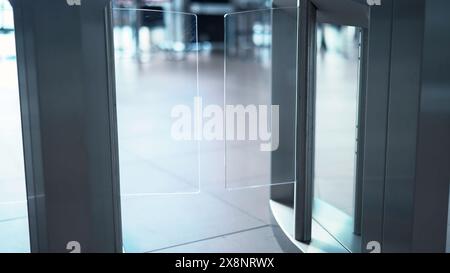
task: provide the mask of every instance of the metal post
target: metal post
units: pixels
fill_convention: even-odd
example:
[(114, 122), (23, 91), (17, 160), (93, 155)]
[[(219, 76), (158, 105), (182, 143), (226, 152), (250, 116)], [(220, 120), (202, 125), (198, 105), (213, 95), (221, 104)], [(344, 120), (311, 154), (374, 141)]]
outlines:
[(112, 31), (110, 0), (11, 0), (14, 11), (23, 131), (31, 245), (32, 252), (122, 252), (121, 232), (117, 137), (116, 123)]
[(449, 65), (447, 59), (448, 54), (444, 42), (450, 43), (444, 34), (450, 27), (444, 11), (448, 1), (430, 0), (385, 0), (382, 6), (372, 7), (369, 37), (369, 52), (365, 150), (362, 224), (363, 250), (370, 241), (380, 242), (382, 252), (445, 252), (446, 239), (448, 194), (450, 175), (448, 167), (450, 163), (450, 131), (449, 84), (446, 72)]
[(450, 36), (444, 33), (450, 33), (450, 22), (448, 18), (448, 10), (450, 10), (450, 1), (444, 0), (426, 0), (426, 4), (424, 41), (422, 71), (420, 112), (416, 170), (414, 225), (412, 248), (412, 252), (445, 252), (447, 237), (448, 197), (448, 191), (450, 180), (450, 80), (448, 73), (450, 69), (450, 51)]
[(446, 46), (442, 43), (449, 40), (444, 34), (450, 25), (444, 11), (445, 7), (449, 7), (448, 2), (429, 0), (396, 0), (394, 4), (390, 85), (390, 99), (388, 133), (388, 143), (386, 155), (386, 176), (383, 233), (383, 248), (385, 252), (445, 252), (446, 244), (448, 185), (450, 178), (450, 126), (450, 97), (447, 73), (448, 63)]
[(365, 125), (365, 138), (363, 170), (363, 197), (361, 226), (362, 242), (362, 250), (365, 251), (367, 246), (370, 242), (377, 242), (381, 244), (382, 240), (383, 207), (385, 178), (385, 172), (386, 160), (385, 155), (387, 143), (387, 129), (389, 89), (390, 60), (392, 28), (392, 16), (393, 0), (385, 0), (381, 6), (375, 6), (370, 8), (370, 16), (367, 59), (367, 68), (366, 72), (367, 78)]

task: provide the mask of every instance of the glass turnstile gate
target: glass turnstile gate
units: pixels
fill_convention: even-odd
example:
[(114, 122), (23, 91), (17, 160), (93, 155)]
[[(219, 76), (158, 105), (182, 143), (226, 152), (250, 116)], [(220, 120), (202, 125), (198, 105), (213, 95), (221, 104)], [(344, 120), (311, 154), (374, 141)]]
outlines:
[[(257, 230), (264, 237), (276, 222), (275, 237), (286, 237), (291, 243), (281, 250), (342, 252), (439, 250), (443, 232), (426, 233), (430, 240), (422, 243), (415, 232), (427, 232), (425, 211), (449, 200), (442, 193), (448, 186), (441, 183), (447, 173), (431, 171), (439, 164), (446, 164), (448, 158), (435, 149), (423, 127), (429, 125), (423, 110), (435, 103), (420, 80), (401, 81), (418, 74), (430, 53), (421, 43), (423, 26), (430, 24), (425, 17), (425, 3), (421, 1), (383, 1), (383, 5), (369, 7), (365, 1), (342, 0), (342, 6), (324, 0), (300, 1), (300, 7), (281, 7), (276, 0), (272, 9), (229, 13), (224, 17), (225, 35), (223, 59), (207, 57), (199, 44), (197, 15), (191, 13), (113, 8), (108, 0), (84, 2), (43, 0), (38, 3), (13, 0), (17, 33), (17, 46), (31, 245), (32, 252), (121, 252), (123, 247), (130, 252), (183, 250), (186, 244), (198, 245), (204, 239), (226, 234), (237, 240), (254, 240), (248, 232)], [(333, 113), (336, 123), (321, 115), (322, 111), (333, 112), (343, 94), (357, 106), (347, 116), (358, 115), (348, 123), (356, 131), (345, 135), (343, 143), (325, 144), (321, 132), (333, 131), (342, 110)], [(347, 221), (334, 212), (332, 222), (328, 208), (336, 205), (334, 186), (354, 199), (353, 220)], [(345, 147), (351, 166), (343, 176), (344, 186), (326, 182), (326, 172), (333, 168), (333, 178), (346, 167), (329, 166), (344, 162), (326, 155), (340, 153), (339, 147)], [(222, 83), (214, 85), (206, 76), (215, 74), (204, 63), (222, 64), (225, 58)], [(425, 201), (424, 181), (429, 173), (436, 175), (427, 189), (440, 194), (435, 202)], [(441, 160), (432, 167), (414, 154), (428, 156), (425, 146), (434, 151)], [(352, 83), (337, 94), (327, 94), (327, 99), (336, 96), (329, 106), (319, 92), (334, 90), (343, 82)], [(339, 67), (339, 62), (353, 74), (329, 73), (322, 65)], [(357, 38), (358, 31), (342, 31), (344, 24), (362, 29), (361, 38)], [(443, 210), (437, 210), (436, 226), (442, 226)], [(406, 58), (414, 64), (406, 68), (401, 60)], [(338, 54), (327, 56), (338, 43)], [(328, 138), (338, 141), (335, 130)], [(265, 204), (268, 210), (260, 211), (258, 204)], [(405, 18), (412, 21), (412, 26), (403, 24)], [(396, 218), (400, 213), (406, 217), (402, 222)], [(268, 219), (269, 208), (275, 219)], [(330, 121), (328, 129), (320, 125)], [(418, 100), (423, 95), (431, 100)], [(414, 45), (402, 50), (405, 44)]]

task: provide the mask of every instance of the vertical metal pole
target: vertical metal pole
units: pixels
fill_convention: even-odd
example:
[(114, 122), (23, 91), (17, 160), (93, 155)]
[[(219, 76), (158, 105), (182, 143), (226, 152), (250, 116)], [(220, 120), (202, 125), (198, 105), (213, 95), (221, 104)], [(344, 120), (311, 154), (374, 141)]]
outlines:
[(315, 108), (315, 74), (316, 68), (315, 64), (316, 60), (316, 10), (313, 4), (308, 0), (301, 0), (300, 4), (298, 26), (298, 54), (297, 103), (297, 134), (296, 157), (296, 168), (297, 178), (295, 190), (295, 239), (304, 242), (309, 242), (311, 239), (312, 217), (313, 188), (314, 170)]
[(52, 0), (11, 0), (14, 9), (20, 93), (22, 117), (31, 245), (32, 252), (118, 252), (122, 251), (116, 117), (115, 107), (114, 70), (110, 0), (80, 1)]
[(445, 252), (446, 242), (448, 191), (450, 158), (450, 120), (449, 109), (450, 95), (448, 87), (448, 70), (447, 47), (441, 43), (448, 39), (442, 34), (450, 27), (446, 16), (441, 12), (449, 4), (437, 1), (407, 0), (396, 0), (394, 4), (394, 22), (392, 43), (389, 121), (388, 130), (388, 144), (386, 156), (386, 178), (383, 241), (385, 252)]
[[(280, 15), (282, 13), (274, 13), (272, 27), (272, 105), (280, 105), (280, 132), (279, 147), (276, 151), (272, 152), (271, 168), (272, 184), (276, 186), (276, 182), (289, 182), (295, 180), (295, 148), (296, 134), (295, 130), (296, 116), (296, 96), (297, 92), (296, 81), (296, 76), (297, 61), (296, 57), (297, 47), (296, 35), (291, 35), (297, 33), (297, 26), (295, 20), (298, 19), (298, 14), (293, 14), (288, 16)], [(294, 206), (294, 188), (293, 184), (271, 187), (271, 199), (292, 207)], [(275, 0), (273, 8), (279, 8), (288, 7), (295, 13), (296, 0)], [(285, 73), (288, 71), (293, 73)]]
[(383, 251), (388, 252), (409, 252), (411, 248), (411, 241), (413, 229), (414, 195), (418, 133), (418, 122), (421, 87), (421, 75), (424, 25), (425, 7), (425, 0), (394, 0), (393, 19), (390, 84), (389, 109), (388, 115), (387, 134), (385, 193), (384, 201), (383, 238)]
[[(425, 1), (419, 0), (396, 0), (391, 2), (383, 1), (383, 6), (372, 7), (371, 17), (368, 76), (368, 82), (364, 176), (363, 218), (362, 225), (363, 247), (370, 241), (381, 242), (382, 252), (444, 252), (446, 243), (448, 193), (450, 176), (449, 166), (450, 162), (450, 110), (448, 106), (450, 101), (449, 82), (446, 72), (449, 66), (445, 42), (450, 44), (446, 36), (442, 36), (450, 27), (444, 11), (449, 2), (436, 0)], [(390, 54), (381, 52), (381, 42)], [(380, 15), (385, 12), (386, 20), (381, 20)], [(383, 26), (385, 34), (390, 29), (389, 36), (380, 32)]]
[(358, 110), (357, 140), (356, 163), (356, 171), (355, 200), (354, 225), (354, 234), (361, 236), (361, 231), (363, 192), (363, 176), (364, 156), (365, 134), (365, 122), (366, 100), (367, 78), (367, 70), (368, 36), (368, 28), (362, 28), (360, 34), (359, 74), (359, 87)]

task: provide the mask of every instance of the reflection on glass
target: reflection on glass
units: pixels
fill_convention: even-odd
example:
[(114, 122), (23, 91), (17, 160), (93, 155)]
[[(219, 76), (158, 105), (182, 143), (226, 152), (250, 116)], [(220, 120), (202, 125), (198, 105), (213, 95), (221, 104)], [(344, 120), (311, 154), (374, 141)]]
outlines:
[[(280, 181), (271, 177), (272, 152), (278, 151), (280, 142), (280, 112), (286, 110), (279, 105), (272, 103), (274, 92), (289, 92), (289, 90), (273, 90), (273, 73), (284, 73), (294, 76), (290, 78), (295, 86), (296, 78), (296, 68), (283, 67), (283, 71), (274, 71), (272, 60), (272, 28), (275, 23), (296, 29), (297, 19), (297, 8), (280, 8), (227, 14), (225, 18), (225, 90), (224, 103), (226, 111), (225, 118), (226, 158), (225, 182), (228, 189), (238, 189), (265, 186), (276, 184), (294, 183), (296, 174), (287, 175), (292, 179)], [(296, 58), (296, 39), (286, 39), (287, 43), (291, 43), (292, 52), (284, 52)], [(296, 126), (293, 119), (292, 126)], [(291, 147), (296, 146), (292, 143)]]
[(333, 234), (340, 242), (348, 245), (353, 232), (353, 220), (355, 208), (355, 181), (357, 122), (359, 86), (359, 29), (352, 27), (324, 24), (320, 24), (317, 28), (317, 62), (315, 144), (314, 209), (314, 218)]
[(121, 186), (122, 196), (141, 196), (159, 194), (195, 193), (199, 191), (199, 159), (198, 142), (195, 136), (196, 117), (195, 104), (198, 95), (197, 78), (197, 20), (195, 15), (184, 13), (129, 9), (113, 9), (115, 53), (118, 122)]
[[(183, 20), (173, 28), (172, 13), (156, 14), (140, 22), (135, 11), (114, 10), (117, 84), (117, 92), (122, 200), (121, 205), (124, 248), (126, 252), (271, 252), (282, 252), (270, 226), (269, 199), (269, 188), (229, 191), (225, 190), (223, 180), (224, 140), (209, 141), (204, 137), (201, 143), (201, 191), (197, 194), (188, 194), (193, 187), (182, 188), (185, 180), (193, 181), (195, 166), (197, 150), (194, 142), (187, 141), (165, 145), (171, 139), (170, 132), (172, 104), (182, 104), (193, 108), (193, 98), (196, 94), (196, 63), (195, 41), (191, 42), (194, 15), (185, 15)], [(202, 48), (199, 54), (200, 85), (204, 111), (209, 106), (223, 107), (223, 52)], [(204, 27), (215, 34), (223, 32), (223, 24), (211, 24)], [(161, 6), (166, 10), (171, 10), (158, 1), (151, 4)], [(223, 21), (223, 14), (218, 14), (218, 19)], [(215, 44), (219, 49), (224, 46)], [(186, 1), (170, 1), (174, 3)]]
[(17, 68), (15, 45), (15, 38), (12, 6), (5, 0), (0, 0), (0, 242), (0, 253), (5, 252), (30, 252), (25, 180), (22, 142), (21, 121)]

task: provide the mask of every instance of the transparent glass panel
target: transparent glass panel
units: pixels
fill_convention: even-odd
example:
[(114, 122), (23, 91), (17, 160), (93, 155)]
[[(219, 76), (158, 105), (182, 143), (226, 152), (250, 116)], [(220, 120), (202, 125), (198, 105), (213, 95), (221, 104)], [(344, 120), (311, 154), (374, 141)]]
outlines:
[(0, 253), (7, 252), (30, 252), (28, 223), (27, 202), (25, 181), (20, 108), (17, 68), (13, 11), (8, 0), (0, 0)]
[(358, 118), (360, 51), (360, 28), (327, 24), (319, 24), (317, 28), (317, 49), (315, 135), (314, 205), (313, 218), (329, 231), (335, 238), (352, 251), (360, 247), (359, 238), (354, 235), (355, 195)]
[[(269, 205), (270, 195), (270, 187), (233, 191), (227, 191), (224, 186), (224, 141), (219, 129), (217, 134), (203, 134), (201, 144), (201, 193), (194, 194), (133, 195), (122, 198), (122, 220), (124, 248), (125, 252), (180, 253), (228, 252), (271, 253), (283, 251), (274, 235), (270, 224), (271, 216)], [(219, 110), (223, 109), (224, 43), (224, 10), (248, 8), (247, 3), (233, 3), (219, 5), (212, 15), (205, 15), (201, 9), (199, 28), (200, 46), (199, 59), (199, 83), (203, 102), (204, 128), (208, 128), (209, 117), (205, 117), (208, 110), (214, 109)], [(170, 69), (145, 73), (151, 76), (155, 73), (156, 81), (172, 80), (176, 84), (185, 84), (184, 79), (188, 77), (187, 83), (191, 83), (192, 69), (180, 69), (185, 65), (181, 60), (179, 69), (174, 62), (166, 64)], [(186, 1), (145, 1), (154, 8), (169, 10), (178, 9), (191, 10), (203, 4)], [(134, 55), (133, 50), (122, 50), (127, 59)], [(181, 24), (177, 27), (183, 29), (188, 27)], [(126, 92), (125, 86), (117, 92)], [(130, 181), (121, 180), (123, 186)], [(218, 114), (218, 119), (223, 120), (222, 115)], [(186, 166), (192, 166), (193, 162), (188, 162)], [(264, 4), (257, 0), (259, 7)], [(123, 162), (123, 151), (121, 150), (121, 159)], [(147, 178), (144, 183), (152, 183)], [(119, 110), (123, 101), (119, 101)], [(169, 94), (177, 95), (176, 91)], [(120, 45), (116, 42), (116, 49)], [(150, 101), (151, 105), (157, 102)], [(132, 71), (128, 73), (140, 73)]]
[(199, 114), (195, 107), (198, 101), (198, 62), (197, 19), (195, 15), (186, 13), (139, 9), (113, 9), (116, 77), (121, 187), (122, 196), (141, 196), (159, 194), (176, 194), (197, 193), (200, 189), (199, 164), (199, 143), (195, 133)]
[[(295, 36), (297, 32), (297, 24), (298, 8), (278, 8), (271, 9), (231, 13), (225, 16), (225, 65), (224, 84), (225, 140), (226, 160), (225, 181), (227, 189), (239, 189), (284, 184), (295, 183), (295, 138), (297, 61), (297, 40)], [(293, 39), (287, 39), (285, 35), (289, 35)]]
[[(151, 73), (156, 73), (151, 83), (157, 83), (177, 86), (180, 75), (190, 79), (181, 81), (184, 86), (191, 86), (191, 76), (194, 69), (190, 69), (196, 62), (192, 49), (181, 52), (164, 51), (160, 48), (149, 50), (144, 38), (146, 30), (136, 38), (136, 33), (128, 29), (136, 24), (132, 12), (114, 10), (116, 53), (117, 87), (119, 119), (120, 154), (122, 186), (122, 193), (126, 197), (122, 203), (124, 234), (124, 247), (126, 252), (175, 252), (179, 251), (196, 252), (215, 251), (228, 252), (281, 252), (282, 250), (273, 234), (272, 227), (265, 224), (270, 223), (269, 198), (269, 188), (265, 187), (240, 191), (226, 191), (223, 186), (223, 142), (219, 141), (220, 148), (213, 145), (208, 152), (203, 154), (206, 162), (203, 169), (208, 171), (210, 176), (221, 182), (208, 178), (210, 189), (206, 189), (202, 183), (202, 193), (194, 195), (177, 193), (192, 193), (192, 191), (178, 191), (177, 187), (170, 187), (166, 185), (143, 185), (138, 183), (152, 183), (166, 180), (154, 175), (153, 165), (137, 165), (134, 172), (132, 164), (144, 161), (152, 150), (144, 145), (138, 145), (128, 153), (128, 147), (121, 147), (131, 133), (130, 139), (138, 142), (140, 137), (145, 138), (150, 137), (160, 140), (137, 122), (136, 126), (124, 125), (124, 121), (134, 122), (140, 113), (146, 114), (146, 110), (150, 112), (158, 102), (162, 102), (162, 107), (167, 109), (165, 102), (156, 100), (167, 97), (161, 92), (155, 92), (150, 82), (137, 82), (149, 88), (149, 95), (138, 97), (140, 89), (135, 86), (137, 79), (146, 76), (153, 77)], [(203, 71), (214, 71), (202, 80), (204, 85), (209, 84), (209, 100), (218, 99), (217, 104), (221, 104), (223, 96), (223, 55), (204, 51), (203, 56)], [(157, 158), (157, 162), (165, 166), (176, 174), (195, 176), (176, 168), (171, 169), (171, 164)], [(153, 57), (157, 55), (169, 63), (166, 68)], [(142, 115), (146, 121), (159, 122), (146, 115)], [(185, 30), (189, 23), (185, 22), (177, 27)], [(171, 153), (171, 159), (176, 161), (179, 154)], [(117, 13), (125, 13), (121, 20), (117, 21)], [(193, 162), (189, 161), (186, 165), (193, 166)], [(133, 180), (132, 174), (136, 175), (137, 181)], [(3, 236), (0, 240), (0, 245), (4, 243)], [(141, 107), (148, 103), (150, 108)], [(141, 148), (144, 155), (136, 148)], [(158, 171), (163, 169), (156, 165)], [(190, 44), (188, 48), (196, 48)], [(137, 39), (140, 46), (136, 47)], [(170, 173), (169, 178), (175, 176)], [(172, 81), (167, 83), (163, 80)]]

